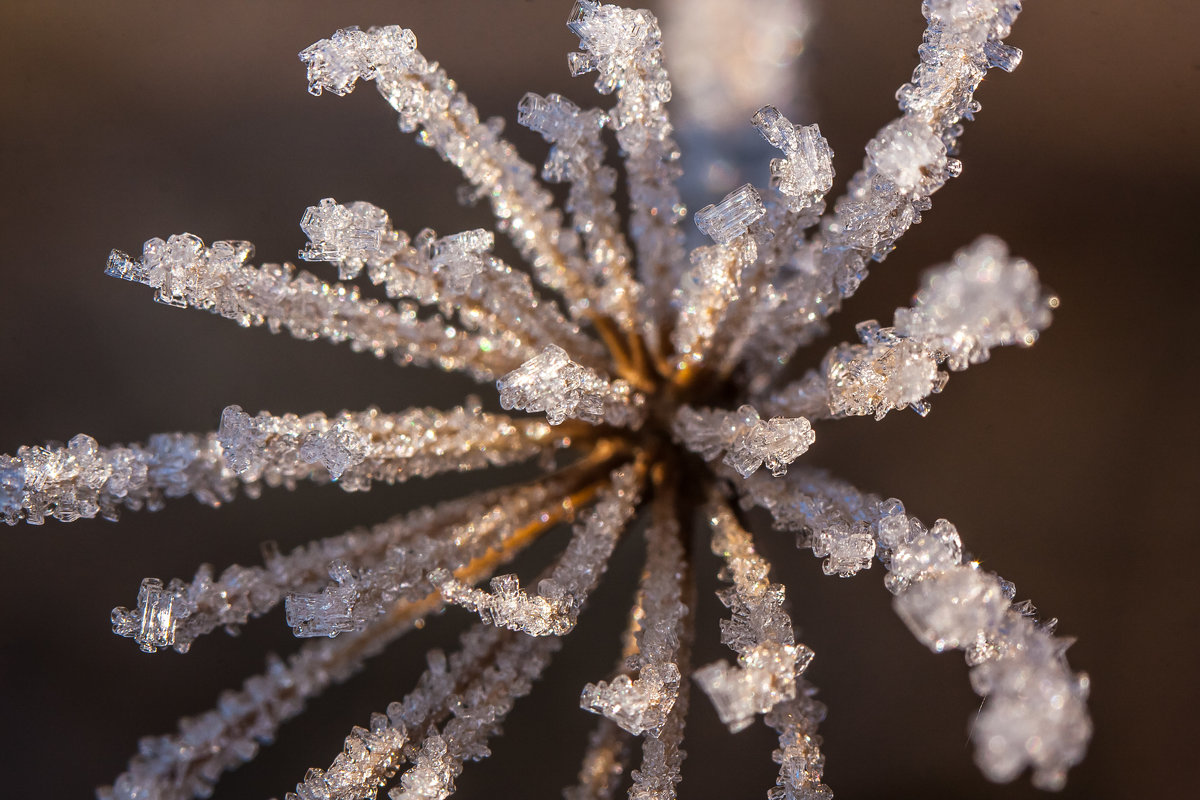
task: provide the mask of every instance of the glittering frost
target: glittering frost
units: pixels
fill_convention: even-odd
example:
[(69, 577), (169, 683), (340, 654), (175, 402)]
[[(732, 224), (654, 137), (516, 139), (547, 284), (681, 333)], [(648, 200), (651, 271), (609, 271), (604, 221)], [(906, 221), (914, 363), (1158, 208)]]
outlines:
[(721, 720), (735, 733), (747, 727), (755, 715), (768, 712), (779, 702), (796, 698), (796, 679), (807, 668), (813, 657), (812, 649), (796, 643), (790, 617), (784, 609), (784, 588), (767, 580), (770, 564), (756, 552), (750, 534), (740, 526), (724, 503), (713, 502), (705, 509), (712, 532), (711, 550), (725, 560), (721, 576), (732, 582), (731, 588), (717, 592), (722, 603), (732, 610), (732, 619), (722, 622), (722, 641), (739, 654), (736, 668), (720, 660), (697, 670), (694, 676), (697, 684), (711, 699)]
[(753, 406), (744, 405), (732, 413), (716, 409), (695, 409), (689, 406), (680, 407), (673, 424), (673, 433), (686, 447), (711, 462), (724, 453), (724, 463), (733, 468), (743, 477), (748, 477), (765, 465), (776, 477), (785, 474), (788, 465), (805, 452), (816, 439), (807, 419), (779, 417), (763, 420)]
[(654, 519), (647, 531), (647, 556), (633, 613), (636, 630), (633, 643), (636, 650), (627, 660), (627, 664), (637, 670), (637, 677), (619, 673), (613, 680), (586, 684), (581, 694), (580, 704), (584, 709), (601, 714), (632, 734), (661, 733), (678, 699), (682, 677), (678, 663), (684, 618), (688, 611), (683, 601), (683, 582), (686, 568), (679, 538), (680, 530), (672, 509), (666, 501), (669, 497), (660, 499), (655, 508)]
[(932, 270), (926, 275), (910, 309), (897, 309), (895, 321), (896, 334), (923, 342), (927, 347), (945, 354), (951, 369), (960, 370), (987, 359), (990, 349), (997, 346), (1017, 344), (1027, 346), (1035, 342), (1040, 331), (1049, 325), (1055, 300), (1042, 290), (1035, 270), (1026, 260), (1009, 256), (1007, 245), (995, 237), (982, 237), (972, 245), (957, 252), (952, 262)]
[(638, 427), (644, 418), (645, 397), (622, 380), (609, 381), (596, 372), (575, 362), (561, 347), (549, 344), (543, 352), (497, 381), (501, 406), (506, 410), (521, 410), (531, 412), (545, 412), (550, 425), (558, 425), (569, 417), (593, 424), (606, 423), (619, 426)]
[(571, 631), (588, 596), (601, 579), (620, 535), (634, 513), (640, 498), (640, 478), (634, 468), (625, 468), (611, 474), (612, 486), (602, 492), (595, 505), (574, 528), (570, 543), (548, 576), (538, 583), (536, 595), (523, 590), (516, 575), (499, 575), (491, 579), (490, 592), (471, 588), (443, 568), (430, 573), (429, 579), (447, 601), (464, 607), (478, 614), (484, 622), (508, 629), (522, 631), (531, 636), (563, 636)]
[(928, 529), (895, 499), (882, 500), (817, 471), (793, 471), (782, 482), (753, 478), (743, 484), (743, 503), (766, 507), (779, 528), (803, 532), (802, 543), (810, 542), (831, 529), (853, 529), (870, 538), (888, 573), (884, 584), (897, 595), (894, 602), (897, 613), (917, 638), (936, 652), (955, 648), (965, 650), (973, 687), (986, 701), (972, 724), (977, 763), (992, 780), (1009, 781), (1030, 766), (1036, 786), (1054, 789), (1063, 786), (1067, 770), (1082, 759), (1093, 728), (1086, 707), (1089, 684), (1086, 674), (1071, 672), (1064, 655), (1069, 642), (1052, 637), (1052, 624), (1038, 625), (1031, 619), (1032, 605), (1012, 602), (1016, 587), (972, 563), (963, 563), (962, 544), (955, 528), (943, 519)]

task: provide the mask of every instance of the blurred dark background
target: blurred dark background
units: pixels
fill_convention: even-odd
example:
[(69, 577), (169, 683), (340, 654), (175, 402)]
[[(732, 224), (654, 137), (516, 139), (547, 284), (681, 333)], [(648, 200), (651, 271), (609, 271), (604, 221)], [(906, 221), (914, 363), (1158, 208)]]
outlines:
[[(985, 109), (963, 138), (964, 174), (935, 196), (934, 208), (848, 305), (835, 334), (906, 303), (920, 270), (987, 231), (1032, 261), (1063, 300), (1053, 325), (1033, 350), (996, 352), (991, 363), (955, 376), (927, 419), (906, 413), (821, 427), (811, 457), (871, 490), (900, 497), (927, 522), (943, 515), (957, 524), (970, 550), (1078, 638), (1070, 662), (1093, 676), (1094, 742), (1063, 798), (1192, 797), (1197, 699), (1195, 346), (1200, 5), (1190, 1), (1031, 0), (1010, 39), (1027, 57), (1014, 75), (992, 73), (979, 95)], [(526, 89), (596, 102), (590, 79), (569, 79), (564, 56), (576, 43), (563, 26), (569, 2), (20, 2), (0, 3), (0, 185), (0, 452), (85, 431), (104, 443), (142, 439), (150, 431), (213, 429), (225, 404), (282, 412), (451, 403), (473, 387), (465, 380), (409, 370), (321, 343), (304, 343), (150, 302), (151, 290), (102, 277), (110, 247), (136, 252), (146, 238), (189, 230), (207, 239), (250, 238), (261, 260), (290, 260), (305, 241), (297, 225), (305, 206), (323, 197), (368, 200), (389, 209), (398, 227), (452, 232), (488, 222), (486, 210), (457, 207), (455, 171), (396, 131), (391, 112), (370, 87), (345, 98), (307, 96), (296, 52), (342, 25), (401, 23), (418, 31), (423, 52), (441, 61), (485, 114), (509, 118)], [(267, 648), (290, 648), (281, 613), (252, 623), (240, 638), (204, 638), (187, 657), (145, 654), (108, 632), (110, 607), (134, 602), (141, 577), (190, 577), (198, 563), (255, 562), (263, 538), (291, 546), (461, 491), (470, 481), (450, 478), (351, 496), (328, 486), (237, 501), (218, 512), (179, 500), (160, 513), (0, 531), (5, 631), (0, 636), (0, 772), (6, 797), (85, 797), (119, 773), (141, 734), (164, 732), (260, 667)], [(1010, 786), (988, 785), (973, 767), (966, 723), (978, 707), (960, 657), (928, 653), (892, 614), (878, 567), (852, 581), (823, 578), (817, 562), (778, 534), (759, 537), (787, 585), (802, 636), (819, 654), (809, 674), (831, 710), (825, 725), (828, 782), (841, 798), (1033, 798), (1026, 776)], [(515, 710), (491, 760), (469, 767), (459, 782), (462, 797), (553, 797), (573, 778), (592, 718), (576, 708), (580, 685), (608, 674), (637, 566), (637, 544), (631, 542), (543, 684)], [(816, 118), (836, 151), (842, 179), (858, 167), (863, 143), (896, 112), (892, 93), (911, 74), (923, 24), (916, 0), (817, 4), (823, 15), (806, 52)], [(282, 796), (311, 765), (327, 766), (349, 728), (409, 690), (429, 646), (450, 644), (467, 617), (460, 611), (401, 643), (358, 679), (323, 698), (253, 765), (228, 776), (217, 797)], [(732, 738), (718, 727), (706, 697), (695, 697), (682, 798), (759, 797), (774, 783), (773, 740), (761, 725)], [(720, 656), (711, 576), (701, 582), (699, 664)], [(511, 135), (531, 161), (544, 158), (543, 143), (510, 123)]]

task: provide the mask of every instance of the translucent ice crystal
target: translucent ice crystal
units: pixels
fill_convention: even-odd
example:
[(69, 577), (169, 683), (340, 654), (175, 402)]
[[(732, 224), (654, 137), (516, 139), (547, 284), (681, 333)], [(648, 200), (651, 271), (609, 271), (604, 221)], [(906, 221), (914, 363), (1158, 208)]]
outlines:
[(784, 608), (784, 588), (767, 580), (770, 565), (756, 551), (749, 533), (739, 525), (727, 507), (714, 503), (705, 510), (712, 532), (711, 550), (726, 561), (721, 575), (732, 582), (731, 587), (717, 595), (733, 613), (732, 620), (722, 621), (722, 641), (738, 653), (737, 667), (718, 661), (697, 670), (694, 676), (698, 685), (712, 701), (722, 722), (734, 733), (746, 728), (756, 715), (768, 712), (779, 703), (796, 698), (796, 679), (809, 666), (814, 654), (807, 646), (796, 644), (790, 618)]
[(368, 203), (358, 202), (343, 207), (330, 197), (306, 210), (301, 222), (301, 228), (311, 241), (300, 254), (301, 258), (312, 261), (327, 261), (338, 265), (340, 279), (354, 278), (372, 255), (378, 253), (389, 225), (386, 212)]
[(736, 470), (742, 477), (748, 477), (764, 465), (776, 476), (786, 473), (788, 465), (805, 452), (816, 439), (808, 419), (779, 417), (763, 420), (753, 406), (744, 405), (732, 413), (714, 409), (695, 409), (684, 405), (676, 414), (673, 431), (684, 445), (707, 460), (714, 460), (724, 452), (724, 463)]
[(610, 381), (572, 360), (564, 349), (550, 344), (543, 352), (496, 382), (503, 409), (545, 413), (550, 425), (558, 425), (570, 417), (594, 424), (605, 422), (613, 425), (638, 426), (644, 416), (644, 397), (622, 380)]
[(790, 200), (789, 206), (792, 211), (800, 211), (814, 204), (831, 189), (833, 180), (832, 151), (817, 125), (799, 126), (792, 123), (775, 107), (768, 105), (758, 110), (751, 121), (769, 143), (784, 153), (785, 158), (772, 160), (770, 166), (773, 187)]
[(710, 236), (718, 245), (726, 245), (745, 233), (750, 225), (762, 217), (766, 212), (756, 190), (749, 184), (745, 184), (727, 195), (720, 203), (706, 206), (695, 214), (696, 225), (703, 234)]

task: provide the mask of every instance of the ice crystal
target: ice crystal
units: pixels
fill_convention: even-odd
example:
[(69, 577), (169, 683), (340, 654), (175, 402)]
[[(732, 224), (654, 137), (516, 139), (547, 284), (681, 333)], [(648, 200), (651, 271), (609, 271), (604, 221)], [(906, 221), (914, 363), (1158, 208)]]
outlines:
[[(695, 226), (713, 241), (685, 254), (679, 156), (666, 106), (671, 96), (658, 22), (651, 12), (577, 0), (566, 24), (581, 42), (568, 61), (573, 75), (596, 72), (596, 90), (616, 99), (606, 111), (531, 93), (519, 102), (518, 120), (551, 143), (543, 178), (567, 184), (568, 225), (529, 165), (402, 27), (345, 28), (303, 50), (310, 92), (344, 95), (371, 81), (399, 116), (399, 126), (463, 171), (471, 200), (486, 198), (529, 269), (500, 261), (489, 230), (407, 235), (373, 204), (322, 199), (302, 214), (303, 260), (334, 264), (341, 282), (366, 278), (390, 299), (366, 299), (353, 284), (328, 282), (286, 264), (253, 265), (249, 242), (205, 242), (188, 233), (148, 240), (137, 257), (113, 250), (107, 273), (154, 289), (156, 300), (396, 359), (400, 364), (458, 371), (496, 387), (501, 408), (535, 416), (492, 413), (474, 396), (456, 409), (253, 415), (231, 404), (214, 432), (154, 434), (141, 444), (103, 446), (85, 435), (0, 456), (0, 518), (10, 524), (115, 516), (187, 495), (213, 505), (269, 487), (333, 481), (346, 490), (540, 458), (548, 473), (532, 482), (452, 500), (283, 553), (267, 546), (262, 566), (201, 567), (192, 580), (145, 578), (133, 607), (113, 610), (113, 629), (145, 650), (187, 650), (218, 626), (231, 630), (281, 604), (294, 635), (311, 640), (171, 735), (147, 740), (101, 799), (206, 797), (223, 772), (248, 759), (314, 696), (433, 613), (456, 605), (478, 616), (454, 653), (429, 652), (427, 669), (411, 693), (352, 730), (328, 769), (310, 769), (289, 799), (446, 798), (467, 761), (483, 758), (516, 699), (527, 693), (580, 615), (616, 549), (646, 507), (646, 556), (621, 666), (581, 688), (581, 706), (599, 717), (570, 799), (611, 797), (627, 771), (629, 735), (641, 737), (642, 765), (630, 772), (630, 798), (672, 799), (679, 781), (690, 686), (694, 681), (734, 733), (761, 719), (779, 735), (780, 777), (769, 798), (829, 798), (817, 726), (826, 713), (803, 674), (815, 653), (798, 639), (784, 599), (740, 514), (757, 505), (822, 561), (825, 573), (849, 577), (880, 563), (897, 615), (932, 651), (963, 650), (984, 706), (973, 724), (977, 763), (989, 778), (1007, 782), (1029, 767), (1037, 786), (1059, 788), (1090, 737), (1086, 675), (1072, 672), (1050, 624), (1039, 625), (1008, 583), (967, 558), (956, 526), (942, 519), (927, 527), (898, 501), (864, 493), (803, 463), (818, 421), (912, 408), (923, 415), (951, 372), (985, 361), (994, 346), (1034, 344), (1056, 304), (1030, 265), (985, 236), (927, 274), (911, 308), (897, 309), (892, 327), (860, 323), (859, 342), (836, 345), (803, 377), (788, 384), (783, 368), (932, 204), (932, 195), (962, 167), (953, 155), (986, 71), (1015, 68), (1021, 53), (1003, 42), (1020, 10), (1020, 0), (925, 0), (926, 32), (914, 78), (898, 92), (902, 114), (867, 143), (864, 164), (826, 214), (833, 154), (816, 125), (800, 125), (768, 105), (747, 120), (781, 156), (760, 166), (767, 186), (744, 185), (695, 214)], [(722, 563), (722, 639), (738, 657), (690, 670), (695, 602), (687, 539), (696, 515)], [(575, 523), (565, 551), (535, 580), (497, 571), (548, 529), (570, 520)], [(630, 199), (628, 237), (613, 197), (619, 174), (606, 160), (607, 130), (620, 148)]]

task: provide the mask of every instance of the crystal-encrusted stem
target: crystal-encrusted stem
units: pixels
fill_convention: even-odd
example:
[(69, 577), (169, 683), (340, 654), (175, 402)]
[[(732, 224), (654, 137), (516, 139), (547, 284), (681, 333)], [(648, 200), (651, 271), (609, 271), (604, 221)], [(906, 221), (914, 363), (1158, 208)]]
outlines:
[(953, 524), (941, 519), (929, 528), (907, 513), (899, 499), (881, 500), (816, 470), (793, 470), (783, 481), (753, 477), (740, 485), (744, 504), (766, 507), (780, 529), (800, 532), (800, 543), (826, 559), (825, 572), (847, 576), (869, 566), (876, 554), (886, 569), (885, 586), (895, 594), (894, 609), (917, 638), (936, 652), (957, 648), (965, 651), (974, 690), (986, 700), (972, 724), (977, 762), (988, 778), (1009, 782), (1029, 766), (1035, 784), (1043, 788), (1062, 788), (1067, 770), (1083, 758), (1092, 728), (1086, 706), (1089, 684), (1086, 674), (1072, 672), (1064, 656), (1069, 642), (1052, 636), (1053, 624), (1039, 625), (1032, 617), (1032, 604), (1012, 602), (1016, 587), (964, 558), (961, 540)]
[(629, 247), (622, 232), (613, 195), (617, 180), (616, 170), (604, 163), (606, 149), (601, 139), (601, 131), (608, 124), (609, 117), (598, 109), (583, 110), (559, 94), (542, 95), (527, 93), (519, 105), (518, 122), (537, 132), (553, 145), (543, 168), (543, 177), (550, 182), (570, 183), (566, 207), (582, 240), (588, 270), (585, 276), (595, 311), (615, 321), (622, 330), (629, 331), (634, 327), (641, 288), (633, 278)]
[(573, 317), (579, 317), (588, 306), (588, 294), (581, 277), (585, 272), (574, 232), (563, 228), (561, 215), (553, 208), (551, 194), (537, 182), (534, 167), (519, 157), (513, 145), (501, 137), (502, 119), (481, 122), (477, 110), (436, 62), (429, 62), (416, 48), (416, 37), (411, 31), (394, 26), (367, 30), (345, 29), (310, 46), (299, 55), (308, 66), (309, 89), (314, 95), (328, 90), (340, 95), (350, 92), (358, 79), (373, 80), (379, 92), (398, 113), (401, 131), (419, 131), (418, 140), (460, 169), (477, 197), (489, 199), (500, 230), (507, 233), (523, 256), (529, 261), (538, 280), (563, 294)]
[(796, 683), (797, 696), (793, 699), (779, 702), (764, 717), (765, 722), (778, 733), (780, 746), (771, 756), (781, 766), (776, 788), (768, 792), (768, 799), (775, 800), (832, 800), (833, 792), (821, 781), (826, 760), (820, 749), (822, 741), (817, 732), (818, 725), (825, 718), (825, 706), (814, 698), (816, 689), (803, 678), (797, 678)]
[[(678, 153), (666, 107), (670, 97), (670, 83), (662, 64), (661, 33), (656, 18), (648, 11), (580, 0), (575, 2), (567, 26), (580, 40), (581, 51), (568, 56), (571, 73), (577, 76), (594, 70), (599, 73), (595, 86), (603, 95), (616, 91), (617, 101), (609, 117), (625, 160), (632, 212), (630, 226), (638, 257), (638, 277), (644, 288), (643, 322), (649, 329), (655, 319), (662, 319), (670, 305), (671, 293), (678, 284), (683, 257), (683, 235), (678, 226), (686, 212), (675, 184), (679, 176)], [(654, 330), (648, 330), (649, 338), (654, 342)]]
[(696, 670), (693, 678), (713, 702), (722, 721), (735, 733), (749, 726), (755, 715), (769, 712), (779, 703), (797, 698), (797, 679), (811, 663), (814, 651), (802, 644), (797, 644), (790, 615), (783, 608), (785, 597), (784, 586), (768, 581), (770, 565), (755, 549), (752, 537), (738, 522), (725, 502), (714, 495), (703, 511), (712, 531), (711, 550), (725, 561), (720, 576), (732, 584), (717, 595), (733, 614), (730, 620), (721, 620), (722, 641), (738, 654), (738, 664), (735, 668), (721, 660)]
[(165, 585), (154, 579), (146, 579), (153, 592), (140, 591), (137, 609), (114, 608), (113, 615), (116, 632), (134, 639), (147, 651), (168, 646), (185, 653), (196, 639), (222, 626), (230, 631), (277, 606), (290, 593), (318, 592), (329, 583), (330, 563), (339, 562), (359, 571), (382, 561), (392, 547), (408, 547), (441, 534), (443, 530), (477, 520), (504, 504), (512, 489), (505, 489), (452, 500), (400, 515), (365, 530), (360, 529), (300, 546), (282, 555), (272, 542), (265, 545), (263, 566), (230, 565), (216, 577), (210, 565), (203, 565), (189, 583), (175, 578)]
[(1031, 346), (1049, 323), (1057, 300), (1040, 286), (1035, 269), (1022, 259), (1011, 257), (1002, 240), (986, 236), (957, 252), (952, 262), (927, 271), (912, 306), (896, 310), (893, 327), (882, 328), (872, 319), (856, 326), (862, 344), (841, 344), (829, 350), (820, 369), (773, 393), (764, 405), (777, 413), (803, 414), (812, 418), (873, 415), (879, 420), (892, 410), (910, 407), (923, 415), (929, 408), (927, 397), (942, 390), (949, 376), (938, 368), (942, 363), (955, 372), (987, 360), (993, 347), (1010, 345)]
[(1021, 51), (1003, 43), (1021, 9), (1020, 0), (980, 4), (956, 0), (925, 0), (922, 9), (928, 23), (919, 52), (921, 62), (910, 81), (897, 94), (903, 115), (884, 126), (868, 145), (863, 168), (849, 180), (846, 194), (835, 203), (834, 212), (823, 220), (821, 232), (808, 244), (799, 245), (796, 257), (808, 266), (800, 283), (787, 290), (788, 296), (776, 317), (778, 323), (763, 328), (763, 339), (753, 353), (755, 366), (766, 368), (786, 362), (795, 348), (813, 339), (827, 317), (838, 309), (867, 276), (869, 260), (882, 261), (893, 248), (895, 241), (931, 207), (931, 197), (947, 180), (960, 174), (962, 164), (954, 157), (964, 118), (969, 121), (980, 108), (973, 95), (991, 67), (1011, 71), (1020, 61)]
[(567, 548), (546, 577), (538, 582), (535, 594), (522, 589), (516, 575), (502, 575), (491, 578), (490, 591), (473, 588), (443, 568), (428, 576), (447, 601), (464, 607), (478, 614), (485, 623), (523, 632), (531, 636), (563, 636), (571, 631), (588, 596), (606, 572), (608, 561), (640, 500), (645, 464), (640, 462), (614, 471), (609, 478), (609, 485), (598, 493), (595, 504), (574, 527)]
[(207, 310), (247, 327), (265, 325), (275, 334), (285, 329), (298, 339), (349, 343), (352, 350), (369, 352), (380, 358), (389, 355), (400, 365), (436, 366), (445, 370), (462, 371), (482, 382), (491, 381), (525, 357), (522, 352), (506, 352), (478, 335), (456, 328), (438, 315), (421, 317), (415, 304), (403, 303), (396, 306), (361, 297), (358, 288), (326, 283), (288, 264), (265, 264), (256, 268), (245, 263), (254, 250), (247, 242), (215, 242), (207, 248), (199, 238), (187, 233), (145, 242), (141, 259), (113, 250), (105, 274), (155, 287), (157, 300), (171, 305)]
[(178, 733), (143, 739), (126, 772), (117, 777), (112, 786), (97, 790), (99, 800), (139, 800), (150, 797), (160, 800), (187, 800), (208, 797), (222, 774), (256, 757), (261, 745), (271, 744), (280, 725), (301, 713), (308, 701), (335, 683), (340, 683), (356, 673), (364, 662), (440, 606), (440, 598), (434, 594), (419, 602), (398, 604), (367, 630), (353, 636), (307, 643), (285, 661), (271, 656), (267, 671), (246, 681), (240, 691), (225, 693), (215, 709), (180, 721)]
[(758, 109), (751, 121), (764, 139), (784, 155), (770, 161), (772, 189), (762, 195), (766, 213), (762, 226), (770, 231), (770, 239), (760, 245), (757, 262), (743, 272), (744, 288), (727, 313), (727, 320), (721, 327), (718, 344), (720, 351), (719, 375), (727, 378), (746, 354), (746, 348), (758, 342), (764, 329), (774, 328), (780, 315), (787, 316), (794, 305), (812, 291), (809, 264), (801, 255), (806, 253), (806, 231), (818, 222), (825, 209), (825, 197), (833, 182), (832, 150), (816, 125), (803, 126), (792, 123), (776, 107), (768, 105)]
[(429, 228), (412, 237), (393, 228), (387, 212), (365, 201), (341, 205), (330, 197), (307, 209), (300, 225), (310, 241), (299, 257), (309, 261), (327, 261), (337, 266), (341, 280), (355, 278), (364, 268), (372, 283), (382, 286), (391, 299), (411, 299), (424, 305), (436, 306), (447, 319), (454, 319), (466, 329), (486, 336), (483, 342), (509, 352), (533, 353), (550, 343), (565, 344), (594, 366), (605, 363), (603, 346), (581, 333), (578, 326), (564, 319), (555, 304), (539, 298), (528, 276), (515, 270), (491, 254), (495, 238), (489, 230), (475, 229), (440, 237)]
[[(454, 779), (461, 773), (465, 760), (481, 760), (491, 754), (486, 740), (497, 733), (515, 700), (527, 694), (562, 643), (556, 637), (536, 638), (501, 630), (494, 656), (478, 666), (478, 674), (463, 687), (450, 710), (452, 716), (433, 735), (426, 737), (419, 751), (411, 757), (412, 767), (400, 777), (400, 785), (389, 792), (390, 800), (443, 800), (455, 790)], [(464, 650), (470, 647), (469, 634), (464, 639)]]
[(693, 371), (706, 358), (728, 309), (741, 296), (743, 272), (756, 262), (758, 255), (757, 244), (749, 229), (766, 212), (758, 194), (748, 183), (729, 194), (718, 204), (708, 206), (695, 214), (698, 227), (715, 241), (716, 245), (696, 248), (690, 255), (691, 267), (673, 294), (680, 310), (671, 334), (676, 382), (686, 383), (688, 371)]
[(678, 663), (681, 636), (687, 610), (682, 597), (687, 570), (682, 546), (674, 492), (663, 489), (656, 497), (651, 524), (646, 531), (647, 555), (633, 614), (633, 652), (626, 658), (626, 665), (637, 670), (637, 678), (622, 673), (612, 680), (587, 684), (581, 694), (580, 705), (585, 709), (605, 716), (630, 733), (637, 735), (662, 731), (677, 700), (682, 675)]
[[(289, 596), (287, 600), (287, 621), (299, 636), (336, 635), (344, 631), (362, 629), (398, 598), (415, 598), (436, 587), (448, 601), (457, 602), (464, 600), (454, 591), (494, 573), (497, 567), (512, 560), (524, 547), (606, 491), (608, 504), (619, 490), (610, 486), (610, 479), (594, 477), (594, 466), (609, 461), (607, 447), (599, 446), (593, 456), (545, 480), (514, 489), (477, 519), (439, 532), (441, 536), (419, 537), (407, 546), (390, 549), (382, 561), (356, 574), (343, 564), (334, 564), (329, 573), (337, 582), (319, 593)], [(514, 599), (513, 615), (524, 610), (527, 623), (535, 611)], [(563, 611), (571, 622), (579, 610), (578, 604)], [(628, 493), (619, 496), (623, 502), (629, 500)]]
[(247, 481), (265, 480), (270, 484), (294, 485), (300, 479), (335, 480), (347, 491), (366, 490), (375, 481), (394, 483), (451, 471), (465, 471), (491, 466), (502, 466), (525, 460), (564, 440), (556, 436), (548, 424), (483, 412), (478, 400), (472, 396), (465, 405), (446, 411), (434, 408), (416, 408), (390, 415), (374, 409), (328, 417), (321, 413), (277, 416), (263, 411), (252, 417), (236, 405), (224, 409), (218, 434), (228, 465)]
[[(674, 661), (680, 675), (680, 681), (675, 702), (667, 716), (666, 722), (658, 732), (646, 732), (642, 738), (642, 760), (639, 768), (632, 771), (632, 785), (629, 792), (629, 800), (675, 800), (677, 786), (682, 779), (681, 770), (686, 753), (682, 748), (690, 690), (691, 648), (695, 621), (690, 614), (684, 614), (679, 632), (679, 640)], [(695, 608), (695, 594), (690, 575), (684, 581), (684, 602), (688, 608)]]
[[(14, 455), (0, 455), (0, 519), (12, 526), (22, 521), (40, 526), (48, 517), (64, 522), (99, 516), (115, 521), (121, 508), (156, 511), (162, 508), (166, 499), (191, 495), (204, 504), (216, 506), (233, 499), (240, 483), (237, 474), (226, 466), (217, 434), (164, 433), (151, 435), (144, 444), (102, 446), (85, 433), (74, 436), (66, 446), (54, 442), (43, 446), (21, 446)], [(259, 487), (251, 483), (246, 490), (253, 495)]]

